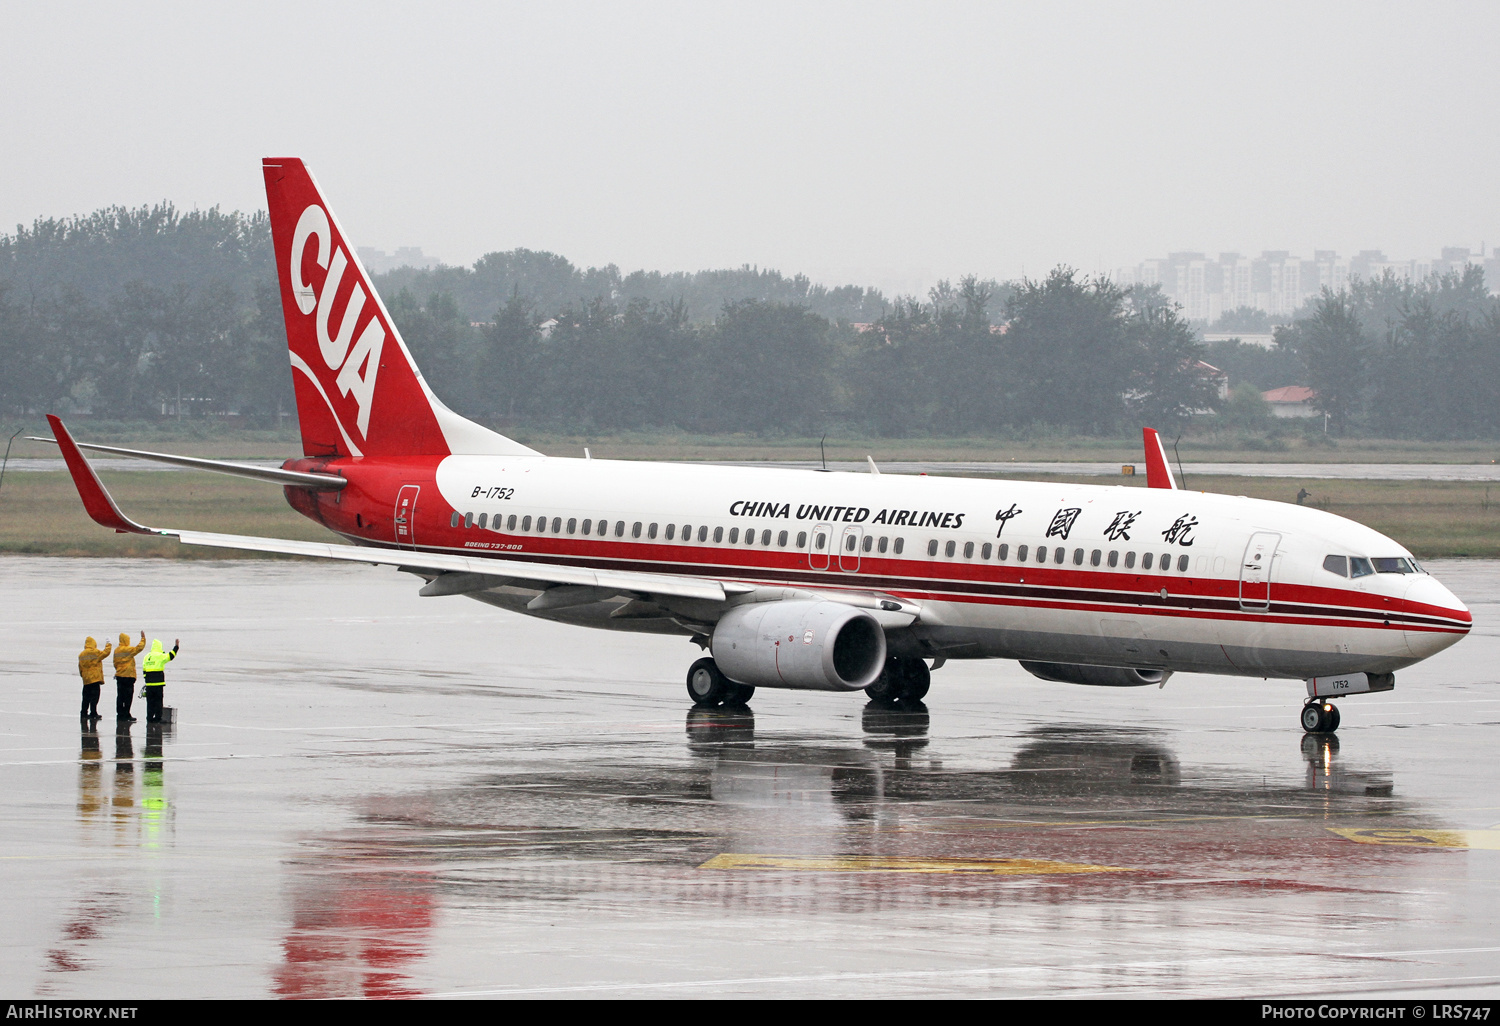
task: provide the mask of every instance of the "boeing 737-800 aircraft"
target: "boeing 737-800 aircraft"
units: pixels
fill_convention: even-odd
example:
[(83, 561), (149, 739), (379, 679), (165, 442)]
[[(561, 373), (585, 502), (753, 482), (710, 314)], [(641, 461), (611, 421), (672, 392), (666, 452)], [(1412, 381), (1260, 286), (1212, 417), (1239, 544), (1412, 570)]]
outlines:
[[(176, 537), (183, 543), (391, 565), (424, 578), (423, 596), (465, 595), (510, 611), (582, 626), (685, 636), (710, 653), (690, 666), (686, 686), (696, 704), (743, 703), (757, 687), (867, 692), (881, 702), (914, 702), (926, 695), (932, 669), (951, 659), (1012, 658), (1044, 680), (1108, 686), (1160, 685), (1174, 671), (1307, 680), (1304, 730), (1332, 731), (1340, 719), (1331, 697), (1393, 688), (1394, 671), (1442, 651), (1470, 631), (1471, 613), (1398, 543), (1360, 524), (1311, 508), (1177, 488), (1155, 431), (1146, 429), (1148, 488), (885, 475), (840, 473), (548, 457), (449, 411), (429, 389), (311, 174), (299, 159), (266, 159), (263, 166), (304, 454), (274, 469), (76, 443), (57, 417), (48, 418), (89, 514), (106, 528)], [(349, 544), (319, 544), (141, 526), (121, 513), (81, 453), (84, 447), (280, 483), (292, 507), (345, 538)]]

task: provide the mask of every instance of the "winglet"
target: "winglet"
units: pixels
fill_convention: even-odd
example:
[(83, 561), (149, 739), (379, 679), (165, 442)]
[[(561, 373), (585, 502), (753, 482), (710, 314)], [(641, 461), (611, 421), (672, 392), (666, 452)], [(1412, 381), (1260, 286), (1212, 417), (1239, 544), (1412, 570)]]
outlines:
[(118, 533), (153, 534), (159, 533), (134, 522), (123, 514), (103, 486), (93, 469), (60, 419), (48, 413), (47, 418), (87, 512), (96, 523), (113, 529)]
[(1147, 468), (1147, 487), (1152, 488), (1174, 489), (1178, 488), (1166, 458), (1163, 444), (1157, 430), (1146, 426), (1143, 430), (1145, 457)]

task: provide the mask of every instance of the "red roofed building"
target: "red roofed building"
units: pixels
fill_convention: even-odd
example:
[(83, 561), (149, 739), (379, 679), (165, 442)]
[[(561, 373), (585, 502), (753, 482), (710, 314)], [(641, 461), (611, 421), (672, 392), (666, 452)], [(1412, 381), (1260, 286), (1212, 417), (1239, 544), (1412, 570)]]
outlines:
[(1270, 405), (1273, 416), (1280, 418), (1317, 417), (1321, 414), (1310, 404), (1317, 394), (1311, 387), (1292, 385), (1278, 388), (1263, 392), (1261, 397)]

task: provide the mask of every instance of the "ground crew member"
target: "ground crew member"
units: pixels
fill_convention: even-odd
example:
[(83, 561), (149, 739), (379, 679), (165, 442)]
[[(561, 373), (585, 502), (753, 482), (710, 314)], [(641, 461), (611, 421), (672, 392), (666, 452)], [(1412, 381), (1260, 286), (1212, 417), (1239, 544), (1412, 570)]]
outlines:
[(165, 679), (164, 671), (167, 664), (175, 658), (180, 646), (180, 639), (174, 639), (174, 648), (169, 652), (164, 652), (160, 639), (152, 639), (151, 648), (143, 660), (144, 678), (144, 688), (147, 704), (147, 723), (161, 722)]
[(102, 651), (97, 648), (94, 637), (87, 637), (83, 651), (79, 653), (78, 664), (83, 683), (80, 715), (81, 719), (98, 719), (97, 707), (103, 676), (102, 660), (112, 651), (108, 642)]
[(127, 633), (122, 632), (119, 636), (119, 642), (113, 653), (114, 677), (117, 687), (117, 719), (135, 723), (135, 718), (131, 715), (136, 679), (136, 666), (135, 657), (144, 650), (146, 642), (143, 630), (138, 645), (130, 646)]

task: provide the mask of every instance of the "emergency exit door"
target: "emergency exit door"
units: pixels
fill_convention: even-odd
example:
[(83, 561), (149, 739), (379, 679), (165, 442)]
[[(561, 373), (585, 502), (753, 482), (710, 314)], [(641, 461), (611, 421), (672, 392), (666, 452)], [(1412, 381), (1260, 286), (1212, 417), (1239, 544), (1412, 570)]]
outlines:
[(405, 485), (399, 491), (394, 513), (394, 540), (399, 545), (415, 548), (415, 512), (416, 502), (420, 489), (419, 485)]
[(1257, 532), (1251, 536), (1243, 557), (1240, 581), (1240, 605), (1243, 610), (1264, 611), (1269, 609), (1272, 566), (1280, 534), (1267, 532)]
[(834, 543), (831, 525), (827, 524), (819, 524), (813, 529), (809, 554), (809, 568), (816, 570), (827, 570), (830, 566), (830, 555)]
[(850, 573), (859, 571), (861, 544), (864, 532), (861, 526), (848, 526), (843, 529), (839, 544), (839, 566), (841, 571)]

